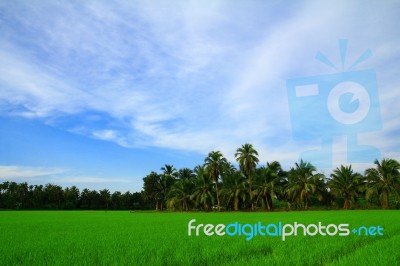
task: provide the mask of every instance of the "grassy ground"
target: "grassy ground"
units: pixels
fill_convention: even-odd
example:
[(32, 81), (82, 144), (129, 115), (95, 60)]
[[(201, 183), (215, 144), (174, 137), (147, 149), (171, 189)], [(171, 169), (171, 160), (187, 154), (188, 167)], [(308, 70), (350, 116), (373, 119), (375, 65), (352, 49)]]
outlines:
[[(200, 265), (329, 265), (400, 265), (400, 211), (373, 211), (320, 211), (265, 213), (179, 213), (81, 211), (42, 211), (0, 212), (0, 265), (187, 265), (191, 264)], [(325, 224), (349, 223), (351, 227), (379, 225), (384, 228), (384, 236), (357, 236), (351, 233), (348, 237), (308, 236), (289, 237), (284, 241), (279, 237), (257, 236), (247, 242), (244, 236), (188, 236), (188, 222), (192, 219), (196, 219), (197, 223), (228, 224), (237, 221), (241, 223), (292, 223), (297, 222), (307, 224), (321, 222)]]

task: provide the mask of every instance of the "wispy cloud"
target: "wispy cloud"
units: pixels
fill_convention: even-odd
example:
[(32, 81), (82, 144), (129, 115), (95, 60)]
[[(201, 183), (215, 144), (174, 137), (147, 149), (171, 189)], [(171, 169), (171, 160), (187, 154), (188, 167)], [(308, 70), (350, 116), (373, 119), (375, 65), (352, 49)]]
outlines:
[(111, 130), (109, 129), (107, 130), (102, 130), (94, 131), (93, 133), (93, 137), (98, 139), (108, 141), (115, 142), (121, 146), (128, 148), (133, 146), (131, 145), (127, 142), (126, 137), (120, 135), (120, 133), (115, 130)]
[(66, 170), (54, 168), (35, 167), (17, 166), (6, 166), (2, 165), (4, 166), (0, 166), (0, 179), (5, 179), (26, 178), (30, 178), (47, 176), (58, 175), (64, 172)]
[(142, 187), (141, 183), (135, 182), (135, 177), (127, 178), (94, 176), (81, 175), (69, 169), (46, 167), (39, 167), (15, 165), (0, 165), (0, 182), (6, 181), (25, 182), (29, 182), (30, 184), (45, 183), (52, 183), (64, 186), (76, 185), (81, 188), (99, 189), (103, 189), (105, 185), (113, 191), (117, 190), (122, 191), (140, 191)]
[(57, 182), (62, 183), (81, 184), (87, 184), (96, 183), (94, 184), (101, 183), (132, 183), (132, 181), (131, 180), (115, 178), (110, 178), (92, 177), (88, 177), (85, 176), (81, 177), (77, 177), (63, 178), (57, 179)]

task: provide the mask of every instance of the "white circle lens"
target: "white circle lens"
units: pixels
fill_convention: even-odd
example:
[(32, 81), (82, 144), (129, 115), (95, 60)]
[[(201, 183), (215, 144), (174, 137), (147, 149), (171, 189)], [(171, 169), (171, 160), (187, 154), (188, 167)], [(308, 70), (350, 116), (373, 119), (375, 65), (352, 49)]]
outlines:
[[(370, 105), (370, 98), (368, 93), (365, 88), (358, 83), (352, 82), (342, 82), (337, 85), (333, 88), (329, 94), (327, 104), (329, 112), (334, 119), (339, 122), (343, 124), (354, 124), (359, 122), (363, 120), (367, 115), (369, 111)], [(341, 109), (340, 104), (340, 99), (343, 95), (349, 93), (353, 95), (349, 104), (353, 103), (353, 102), (358, 100), (359, 104), (357, 109), (353, 112), (346, 112)]]

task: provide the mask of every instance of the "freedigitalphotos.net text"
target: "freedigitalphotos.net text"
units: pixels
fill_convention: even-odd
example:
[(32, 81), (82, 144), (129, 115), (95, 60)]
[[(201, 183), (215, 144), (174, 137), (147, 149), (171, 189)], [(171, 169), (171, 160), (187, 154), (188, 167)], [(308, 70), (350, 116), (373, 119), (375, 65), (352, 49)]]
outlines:
[(336, 236), (349, 236), (352, 231), (354, 235), (383, 236), (383, 228), (380, 226), (369, 226), (371, 227), (362, 226), (350, 230), (350, 225), (345, 223), (336, 225), (337, 224), (329, 224), (325, 225), (321, 222), (306, 225), (301, 223), (295, 222), (293, 224), (289, 223), (281, 223), (283, 222), (264, 224), (259, 222), (252, 224), (247, 223), (243, 224), (238, 222), (234, 222), (227, 225), (223, 224), (219, 224), (215, 225), (211, 224), (204, 224), (200, 223), (196, 224), (196, 219), (191, 219), (188, 224), (188, 237), (193, 235), (198, 236), (202, 234), (208, 236), (244, 236), (248, 242), (256, 236), (263, 236), (280, 237), (284, 242), (287, 237), (300, 235), (307, 236), (314, 236), (318, 235), (331, 237)]

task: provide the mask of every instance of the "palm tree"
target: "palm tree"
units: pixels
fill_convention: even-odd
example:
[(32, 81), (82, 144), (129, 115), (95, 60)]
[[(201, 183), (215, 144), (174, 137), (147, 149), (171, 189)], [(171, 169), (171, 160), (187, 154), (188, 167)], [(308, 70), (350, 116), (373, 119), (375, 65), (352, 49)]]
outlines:
[(215, 185), (216, 194), (217, 200), (217, 207), (219, 211), (220, 209), (220, 200), (219, 195), (218, 182), (224, 167), (226, 167), (227, 163), (226, 159), (220, 151), (213, 151), (208, 154), (204, 161), (205, 169), (208, 175), (209, 175), (213, 178)]
[(343, 197), (344, 201), (343, 209), (349, 209), (351, 203), (357, 202), (356, 201), (360, 191), (361, 192), (364, 185), (364, 180), (363, 176), (358, 173), (353, 172), (352, 166), (345, 166), (341, 165), (340, 168), (336, 168), (331, 175), (332, 179), (328, 183), (328, 185), (334, 195), (337, 195)]
[(78, 203), (80, 194), (79, 189), (75, 186), (71, 186), (73, 187), (66, 187), (64, 191), (65, 198), (66, 202), (66, 208), (69, 209), (75, 209), (78, 207)]
[(122, 203), (123, 198), (122, 197), (122, 193), (118, 191), (116, 191), (112, 193), (111, 197), (112, 209), (116, 210), (120, 209), (124, 209), (124, 207)]
[[(301, 160), (300, 163), (296, 163), (294, 168), (291, 169), (288, 176), (287, 193), (288, 199), (295, 202), (300, 205), (304, 205), (304, 209), (308, 209), (308, 204), (311, 195), (322, 190), (324, 185), (323, 181), (325, 176), (321, 174), (313, 174), (316, 169), (311, 163)], [(322, 197), (322, 195), (319, 196)]]
[(64, 192), (61, 186), (48, 183), (44, 188), (44, 193), (46, 194), (48, 203), (48, 206), (53, 209), (55, 208), (57, 209), (61, 209), (61, 205), (64, 200)]
[(165, 164), (161, 169), (163, 172), (163, 176), (166, 176), (174, 179), (177, 178), (178, 174), (177, 170), (176, 169), (173, 165), (169, 165)]
[(241, 199), (244, 203), (247, 198), (247, 189), (245, 180), (241, 172), (237, 170), (229, 162), (225, 169), (224, 173), (222, 177), (222, 183), (221, 194), (226, 202), (226, 208), (227, 210), (233, 199), (234, 210), (237, 211), (239, 210), (239, 203)]
[[(86, 188), (84, 188), (81, 193), (80, 199), (81, 203), (80, 204), (83, 209), (91, 209), (91, 203), (90, 194), (90, 190)], [(37, 192), (42, 192), (42, 189), (44, 188), (38, 187), (35, 189)], [(37, 194), (41, 195), (39, 193)]]
[[(34, 205), (36, 209), (37, 208), (42, 207), (43, 208), (45, 200), (45, 194), (43, 190), (43, 185), (34, 185), (34, 188), (32, 193), (33, 207)], [(81, 199), (83, 199), (83, 193), (81, 196)]]
[(176, 179), (178, 175), (178, 171), (172, 166), (174, 165), (166, 165), (160, 169), (163, 171), (163, 172), (161, 176), (160, 184), (161, 188), (161, 210), (163, 210), (163, 207), (166, 202), (169, 191), (172, 186), (176, 180)]
[(214, 201), (213, 190), (213, 180), (206, 172), (204, 167), (202, 166), (198, 166), (195, 168), (196, 178), (194, 179), (195, 187), (193, 193), (190, 197), (191, 200), (194, 200), (196, 206), (203, 208), (206, 211), (210, 210), (210, 206), (214, 205), (215, 199)]
[(367, 198), (369, 198), (375, 194), (379, 196), (381, 203), (382, 208), (385, 209), (389, 208), (389, 198), (390, 194), (399, 194), (398, 190), (400, 186), (400, 166), (399, 162), (393, 159), (384, 159), (380, 162), (375, 159), (376, 168), (371, 168), (366, 170), (366, 174), (368, 187), (367, 192)]
[(91, 205), (91, 209), (99, 209), (101, 208), (100, 203), (100, 196), (99, 192), (95, 190), (91, 190), (88, 195), (90, 200)]
[(178, 171), (178, 179), (188, 179), (188, 180), (192, 179), (196, 176), (193, 171), (192, 169), (188, 168), (183, 168)]
[(281, 165), (276, 161), (275, 161), (271, 163), (267, 163), (267, 167), (262, 167), (257, 170), (256, 181), (254, 193), (257, 199), (257, 201), (261, 200), (262, 204), (266, 205), (266, 209), (269, 211), (273, 208), (272, 201), (276, 196), (276, 193), (279, 193), (279, 187), (281, 178), (281, 174), (282, 170)]
[(236, 150), (235, 157), (237, 161), (239, 164), (240, 168), (246, 177), (248, 181), (249, 187), (249, 193), (251, 202), (252, 210), (254, 210), (254, 206), (252, 198), (252, 174), (254, 171), (259, 161), (258, 157), (258, 153), (253, 147), (251, 144), (246, 143)]
[(109, 190), (108, 189), (104, 189), (99, 191), (101, 208), (104, 209), (105, 207), (108, 211), (110, 201), (111, 199), (111, 194)]
[(173, 208), (177, 207), (182, 210), (184, 211), (188, 211), (189, 209), (189, 205), (191, 201), (190, 199), (192, 192), (193, 194), (194, 185), (191, 179), (180, 179), (180, 180), (174, 183), (169, 192), (169, 196), (167, 202), (169, 208)]

